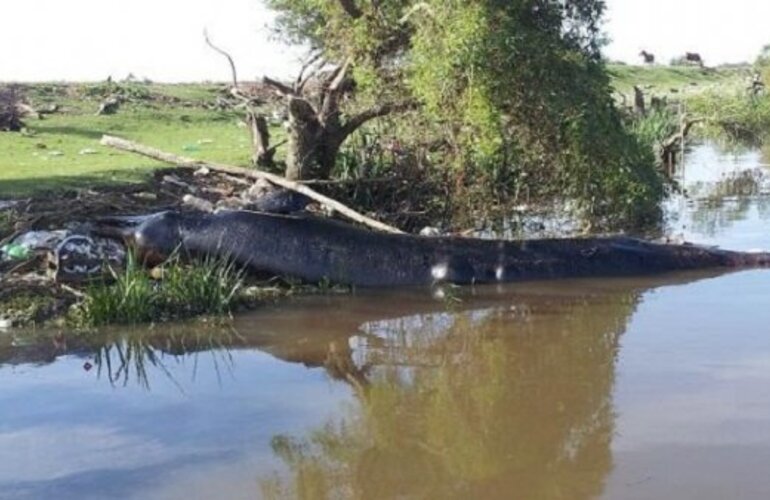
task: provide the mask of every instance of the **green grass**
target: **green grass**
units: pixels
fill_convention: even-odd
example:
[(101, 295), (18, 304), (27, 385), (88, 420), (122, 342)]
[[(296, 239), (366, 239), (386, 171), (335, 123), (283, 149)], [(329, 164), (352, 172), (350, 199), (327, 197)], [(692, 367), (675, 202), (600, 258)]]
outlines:
[[(26, 196), (43, 191), (88, 187), (103, 184), (141, 181), (162, 163), (99, 146), (99, 139), (104, 134), (116, 135), (181, 155), (248, 167), (251, 155), (248, 131), (240, 125), (239, 113), (205, 109), (203, 105), (213, 103), (222, 86), (209, 84), (105, 84), (67, 84), (45, 83), (24, 86), (30, 101), (35, 107), (57, 102), (64, 110), (43, 120), (27, 119), (28, 131), (24, 134), (0, 132), (0, 199)], [(723, 95), (740, 95), (745, 89), (749, 67), (729, 67), (704, 70), (696, 67), (656, 66), (648, 67), (610, 64), (613, 88), (626, 96), (626, 103), (632, 103), (632, 85), (642, 85), (647, 96), (668, 96), (670, 101), (684, 101), (689, 115), (722, 106), (720, 99)], [(723, 104), (731, 115), (737, 115), (739, 124), (749, 121), (752, 132), (766, 124), (763, 109), (760, 116), (748, 114), (757, 110), (734, 100)], [(95, 117), (101, 98), (117, 89), (135, 100), (124, 105), (116, 115)], [(279, 126), (272, 129), (275, 142), (283, 138), (284, 132)], [(642, 132), (658, 135), (653, 129)]]
[(647, 67), (619, 65), (609, 65), (615, 89), (626, 96), (626, 105), (633, 103), (633, 85), (641, 86), (646, 96), (666, 97), (671, 105), (666, 113), (652, 112), (645, 117), (634, 121), (633, 132), (643, 140), (654, 145), (656, 139), (665, 138), (675, 132), (679, 119), (671, 114), (680, 109), (688, 118), (700, 118), (701, 122), (694, 132), (701, 136), (729, 143), (757, 145), (763, 143), (770, 132), (770, 95), (751, 96), (747, 88), (752, 68), (748, 65), (701, 70), (696, 67), (682, 67), (660, 66)]
[[(231, 112), (207, 110), (199, 105), (214, 99), (211, 85), (142, 85), (142, 90), (155, 98), (124, 104), (116, 115), (95, 116), (101, 97), (99, 87), (40, 84), (31, 87), (28, 94), (32, 103), (37, 106), (52, 102), (60, 103), (64, 112), (48, 116), (45, 120), (27, 119), (28, 132), (24, 134), (0, 132), (0, 198), (25, 196), (38, 191), (79, 187), (98, 184), (143, 180), (148, 173), (162, 165), (155, 161), (99, 146), (99, 140), (103, 134), (111, 134), (147, 144), (177, 154), (231, 164), (247, 166), (251, 157), (248, 131), (239, 124), (239, 114)], [(163, 96), (184, 100), (188, 106), (162, 100)], [(279, 128), (273, 132), (283, 134)]]
[(728, 87), (745, 86), (745, 81), (751, 70), (749, 66), (701, 69), (695, 66), (639, 66), (615, 64), (610, 64), (608, 68), (612, 79), (612, 86), (621, 94), (632, 95), (634, 85), (644, 88), (646, 92), (662, 96), (668, 94), (688, 94), (697, 93), (710, 88), (727, 86)]
[(238, 294), (243, 285), (243, 273), (230, 262), (224, 259), (206, 258), (183, 264), (178, 257), (173, 257), (162, 266), (163, 274), (161, 281), (154, 281), (133, 256), (129, 255), (124, 270), (112, 273), (115, 280), (98, 282), (87, 289), (86, 298), (72, 314), (72, 320), (77, 326), (91, 327), (112, 324), (136, 324), (162, 321), (200, 315), (221, 315), (230, 313), (239, 298)]

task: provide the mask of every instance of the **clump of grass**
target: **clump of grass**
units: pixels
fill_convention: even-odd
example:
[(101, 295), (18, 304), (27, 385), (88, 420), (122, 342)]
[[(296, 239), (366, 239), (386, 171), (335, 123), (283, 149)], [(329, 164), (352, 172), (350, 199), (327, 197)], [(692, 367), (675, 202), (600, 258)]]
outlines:
[(185, 264), (175, 255), (161, 267), (162, 280), (154, 281), (137, 261), (135, 257), (129, 254), (124, 271), (112, 272), (113, 282), (102, 281), (88, 288), (84, 302), (77, 309), (73, 317), (77, 325), (89, 327), (111, 324), (133, 324), (154, 322), (199, 315), (220, 315), (229, 313), (235, 304), (243, 282), (243, 272), (227, 259), (208, 257)]
[(656, 150), (662, 143), (678, 131), (679, 127), (679, 119), (676, 114), (666, 109), (654, 110), (644, 116), (638, 117), (634, 117), (629, 127), (631, 132), (643, 143), (648, 145)]
[(155, 284), (150, 277), (141, 267), (133, 255), (129, 254), (123, 272), (111, 271), (114, 282), (101, 281), (89, 287), (86, 292), (86, 300), (77, 308), (75, 321), (82, 326), (97, 326), (107, 324), (131, 324), (151, 321), (159, 316), (160, 306), (159, 293)]
[(191, 266), (185, 266), (179, 265), (178, 260), (174, 262), (164, 270), (162, 287), (163, 291), (164, 308), (177, 314), (187, 315), (208, 314), (224, 314), (229, 313), (243, 284), (243, 271), (237, 268), (233, 262), (225, 259), (208, 256), (196, 262)]

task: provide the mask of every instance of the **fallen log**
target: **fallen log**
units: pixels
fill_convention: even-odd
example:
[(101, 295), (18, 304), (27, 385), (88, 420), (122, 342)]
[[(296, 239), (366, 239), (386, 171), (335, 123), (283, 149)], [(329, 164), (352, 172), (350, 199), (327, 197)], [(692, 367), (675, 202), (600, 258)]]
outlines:
[(353, 221), (383, 232), (398, 234), (403, 234), (403, 231), (363, 215), (339, 202), (321, 194), (305, 185), (292, 181), (280, 176), (259, 170), (208, 162), (179, 156), (123, 139), (111, 136), (104, 135), (101, 140), (101, 144), (121, 150), (138, 154), (164, 162), (196, 170), (202, 167), (212, 170), (254, 179), (264, 179), (273, 184), (304, 195), (310, 198), (331, 210), (337, 212)]
[(770, 266), (770, 253), (744, 253), (690, 245), (659, 244), (626, 237), (555, 239), (509, 241), (446, 237), (435, 238), (374, 232), (329, 219), (280, 215), (245, 211), (227, 211), (215, 213), (188, 213), (164, 212), (138, 219), (107, 218), (96, 221), (95, 230), (105, 235), (122, 237), (148, 264), (160, 263), (179, 248), (185, 254), (226, 258), (254, 271), (297, 278), (309, 282), (325, 281), (364, 287), (427, 285), (438, 283), (473, 284), (581, 277), (645, 275), (681, 270), (757, 267)]

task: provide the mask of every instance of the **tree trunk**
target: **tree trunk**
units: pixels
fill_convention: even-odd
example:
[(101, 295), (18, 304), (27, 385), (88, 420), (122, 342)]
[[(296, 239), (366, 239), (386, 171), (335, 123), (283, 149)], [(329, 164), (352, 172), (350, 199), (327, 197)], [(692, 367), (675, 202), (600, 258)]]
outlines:
[(274, 164), (274, 158), (276, 151), (276, 146), (270, 147), (270, 136), (268, 124), (264, 116), (258, 115), (254, 111), (249, 111), (246, 120), (250, 133), (252, 144), (252, 165), (259, 167), (273, 168)]
[(285, 177), (290, 180), (300, 180), (311, 178), (316, 153), (322, 134), (322, 128), (311, 105), (304, 99), (293, 97), (289, 97), (288, 107), (289, 115), (288, 146)]
[(289, 136), (285, 175), (288, 180), (305, 180), (310, 179), (325, 180), (329, 178), (334, 167), (338, 153), (344, 140), (348, 135), (336, 121), (321, 123), (312, 107), (306, 100), (299, 98), (291, 98), (289, 104)]

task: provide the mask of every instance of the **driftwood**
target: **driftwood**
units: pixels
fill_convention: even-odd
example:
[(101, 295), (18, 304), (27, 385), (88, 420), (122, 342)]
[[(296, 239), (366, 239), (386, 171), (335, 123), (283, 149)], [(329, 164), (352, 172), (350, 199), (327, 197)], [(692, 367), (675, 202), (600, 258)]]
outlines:
[(288, 180), (280, 176), (259, 170), (207, 162), (195, 159), (179, 156), (123, 139), (106, 135), (101, 138), (101, 144), (113, 148), (142, 155), (150, 158), (182, 167), (194, 169), (205, 167), (211, 170), (254, 179), (264, 179), (273, 184), (301, 194), (342, 215), (353, 221), (383, 232), (399, 234), (403, 231), (363, 215), (335, 200), (323, 195), (303, 184)]

